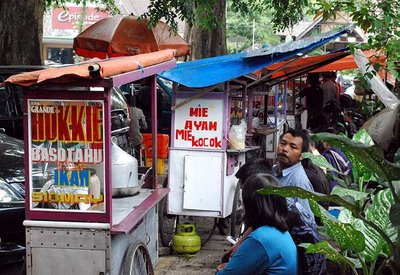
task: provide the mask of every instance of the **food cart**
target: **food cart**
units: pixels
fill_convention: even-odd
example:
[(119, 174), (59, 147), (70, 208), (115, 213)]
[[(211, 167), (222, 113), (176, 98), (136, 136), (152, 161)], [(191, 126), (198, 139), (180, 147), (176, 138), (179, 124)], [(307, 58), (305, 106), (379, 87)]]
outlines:
[[(7, 83), (25, 86), (24, 93), (24, 123), (26, 191), (26, 264), (27, 274), (153, 274), (153, 265), (158, 261), (158, 239), (157, 206), (160, 200), (168, 193), (168, 189), (157, 187), (157, 173), (152, 173), (152, 169), (135, 166), (134, 158), (118, 146), (121, 134), (126, 132), (125, 127), (115, 128), (114, 119), (124, 120), (121, 114), (113, 116), (111, 91), (122, 84), (145, 80), (150, 82), (153, 114), (153, 145), (157, 143), (156, 114), (156, 74), (175, 65), (173, 51), (166, 50), (161, 52), (45, 70), (16, 76), (8, 79)], [(34, 168), (40, 168), (43, 174), (38, 178), (33, 178), (30, 172)], [(157, 163), (157, 148), (153, 152), (153, 164)]]
[[(252, 100), (241, 81), (235, 80), (213, 88), (193, 89), (183, 86), (174, 88), (174, 96), (171, 131), (171, 141), (169, 155), (168, 182), (163, 184), (170, 189), (166, 204), (163, 202), (160, 212), (160, 234), (163, 245), (167, 246), (172, 238), (179, 216), (214, 217), (216, 222), (220, 219), (230, 217), (230, 234), (237, 237), (241, 230), (243, 211), (238, 180), (234, 175), (246, 161), (246, 153), (259, 149), (259, 146), (246, 145), (245, 141), (247, 134), (244, 128), (242, 146), (238, 146), (238, 142), (232, 142), (229, 137), (230, 126), (240, 123), (240, 119), (244, 119), (245, 111)], [(243, 110), (237, 115), (238, 109)]]

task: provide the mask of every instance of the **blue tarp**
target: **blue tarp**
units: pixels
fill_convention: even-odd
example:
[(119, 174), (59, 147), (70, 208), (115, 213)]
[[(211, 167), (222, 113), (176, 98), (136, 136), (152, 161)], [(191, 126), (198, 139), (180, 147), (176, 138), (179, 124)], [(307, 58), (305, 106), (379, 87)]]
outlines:
[(339, 30), (321, 34), (316, 36), (265, 48), (241, 53), (214, 57), (198, 60), (182, 63), (180, 63), (175, 67), (160, 74), (160, 76), (164, 78), (191, 88), (201, 88), (210, 86), (225, 82), (256, 71), (270, 65), (286, 60), (299, 54), (307, 52), (319, 47), (347, 32), (350, 28), (349, 26)]

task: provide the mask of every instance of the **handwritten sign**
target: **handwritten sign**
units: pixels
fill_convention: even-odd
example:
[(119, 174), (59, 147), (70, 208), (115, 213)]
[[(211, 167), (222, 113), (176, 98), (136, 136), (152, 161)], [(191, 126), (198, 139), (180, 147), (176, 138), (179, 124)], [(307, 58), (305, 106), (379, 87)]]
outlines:
[[(223, 123), (223, 101), (218, 99), (195, 99), (175, 110), (175, 127), (173, 132), (174, 134), (174, 146), (184, 148), (197, 148), (218, 149), (222, 149)], [(177, 99), (177, 103), (182, 100)]]

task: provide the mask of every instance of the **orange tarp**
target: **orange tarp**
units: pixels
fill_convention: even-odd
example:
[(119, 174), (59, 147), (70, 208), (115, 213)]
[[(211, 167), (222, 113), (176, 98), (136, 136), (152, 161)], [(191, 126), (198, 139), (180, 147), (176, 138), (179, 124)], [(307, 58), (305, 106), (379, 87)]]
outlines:
[(43, 82), (54, 81), (62, 77), (64, 82), (67, 80), (88, 79), (92, 79), (92, 78), (89, 72), (89, 67), (98, 65), (100, 68), (98, 77), (103, 78), (110, 77), (119, 74), (136, 70), (141, 67), (142, 68), (158, 64), (174, 59), (176, 51), (170, 49), (156, 52), (126, 57), (115, 58), (104, 60), (92, 61), (65, 67), (52, 68), (30, 72), (14, 75), (8, 78), (4, 83), (17, 84), (23, 86), (29, 86)]
[[(288, 74), (293, 73), (304, 70), (305, 73), (310, 72), (320, 72), (335, 71), (349, 69), (357, 69), (358, 67), (354, 60), (354, 57), (347, 52), (339, 52), (335, 53), (299, 58), (296, 60), (290, 60), (277, 63), (270, 66), (266, 67), (267, 70), (272, 71), (276, 71), (272, 76), (273, 79), (281, 77)], [(370, 50), (363, 53), (369, 58), (372, 63), (378, 62), (382, 64), (385, 63), (386, 59), (385, 55), (380, 55), (375, 51)], [(315, 70), (313, 66), (319, 67), (317, 66), (320, 65), (320, 67)], [(329, 64), (324, 65), (322, 64), (327, 61)], [(330, 64), (329, 61), (329, 60), (333, 60)], [(307, 68), (311, 68), (307, 72)], [(281, 70), (278, 68), (282, 68)]]
[(276, 78), (308, 68), (310, 68), (310, 70), (319, 64), (325, 62), (329, 62), (329, 60), (336, 60), (344, 57), (349, 54), (345, 52), (338, 52), (340, 53), (335, 53), (322, 55), (314, 56), (299, 58), (296, 60), (290, 60), (277, 63), (267, 67), (266, 69), (272, 71), (277, 71), (273, 74), (272, 78)]
[[(358, 69), (358, 67), (354, 60), (353, 54), (343, 58), (339, 60), (333, 62), (329, 64), (312, 71), (313, 72), (319, 72), (334, 71), (341, 70), (354, 69)], [(386, 56), (375, 51), (371, 50), (367, 51), (364, 51), (365, 56), (369, 59), (371, 63), (377, 63), (384, 64), (386, 61)]]

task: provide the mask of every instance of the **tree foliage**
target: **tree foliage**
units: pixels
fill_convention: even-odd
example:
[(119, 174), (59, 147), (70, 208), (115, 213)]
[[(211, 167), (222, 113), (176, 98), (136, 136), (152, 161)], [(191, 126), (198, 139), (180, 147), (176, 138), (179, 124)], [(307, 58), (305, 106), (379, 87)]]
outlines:
[(177, 31), (177, 19), (184, 20), (191, 26), (195, 22), (210, 29), (214, 28), (218, 25), (219, 21), (213, 12), (213, 8), (217, 0), (150, 0), (148, 11), (143, 14), (142, 16), (150, 21), (150, 25), (153, 26), (159, 21), (163, 19), (173, 30)]
[[(276, 30), (289, 28), (303, 19), (306, 15), (310, 14), (314, 16), (322, 15), (326, 19), (330, 17), (336, 18), (338, 11), (344, 11), (350, 15), (354, 23), (363, 29), (368, 34), (368, 44), (364, 46), (373, 49), (384, 49), (388, 59), (388, 66), (391, 70), (394, 76), (398, 77), (398, 63), (400, 60), (400, 52), (397, 50), (400, 45), (400, 31), (397, 24), (400, 20), (400, 1), (394, 0), (377, 1), (373, 0), (287, 0), (283, 1), (265, 0), (231, 0), (233, 10), (237, 11), (247, 16), (252, 16), (256, 13), (263, 13), (267, 11), (272, 11), (271, 23)], [(181, 19), (185, 19), (192, 23), (196, 20), (202, 24), (214, 26), (218, 20), (211, 11), (210, 6), (215, 0), (176, 0), (172, 1), (160, 0), (151, 0), (149, 10), (145, 15), (155, 22), (164, 17), (171, 25), (176, 26), (175, 20), (175, 16)], [(203, 12), (196, 16), (193, 12), (192, 7), (194, 6)]]
[[(218, 23), (218, 18), (215, 18), (212, 8), (217, 0), (150, 0), (148, 10), (143, 16), (149, 19), (153, 25), (161, 19), (165, 19), (175, 30), (177, 26), (176, 19), (185, 20), (192, 25), (194, 21), (210, 28), (215, 27)], [(278, 29), (282, 29), (292, 26), (303, 19), (308, 10), (310, 1), (306, 0), (288, 0), (284, 1), (264, 0), (230, 0), (231, 5), (233, 10), (247, 16), (253, 17), (256, 14), (264, 13), (267, 11), (274, 11), (271, 14), (271, 22), (274, 27)], [(194, 12), (194, 9), (201, 12)]]
[[(368, 48), (385, 49), (388, 60), (388, 66), (393, 71), (395, 76), (398, 76), (397, 62), (400, 61), (400, 54), (397, 49), (400, 44), (400, 31), (397, 25), (400, 20), (400, 1), (394, 0), (377, 1), (373, 0), (287, 0), (283, 1), (265, 0), (230, 0), (233, 9), (253, 19), (256, 14), (266, 13), (271, 15), (271, 24), (276, 29), (289, 28), (304, 18), (307, 14), (322, 15), (326, 18), (333, 16), (339, 11), (346, 11), (351, 17), (354, 22), (368, 33)], [(6, 36), (11, 29), (21, 34), (20, 28), (30, 29), (34, 32), (40, 32), (42, 28), (43, 17), (40, 13), (43, 8), (60, 7), (70, 3), (84, 5), (91, 3), (105, 7), (113, 13), (119, 12), (113, 0), (42, 0), (34, 2), (27, 1), (34, 4), (22, 6), (15, 5), (15, 1), (9, 0), (1, 0), (0, 4), (3, 14), (7, 15), (6, 11), (18, 8), (28, 10), (22, 12), (0, 17), (0, 31), (5, 38), (0, 44), (9, 43), (1, 48), (3, 56), (5, 52), (22, 51), (8, 41), (15, 38)], [(213, 8), (216, 2), (226, 0), (150, 0), (148, 10), (143, 16), (149, 19), (152, 25), (162, 19), (168, 23), (173, 29), (177, 30), (177, 19), (186, 20), (190, 26), (195, 22), (199, 25), (206, 26), (211, 30), (219, 27), (221, 19), (216, 17)], [(36, 14), (37, 27), (30, 25), (24, 25), (26, 14)], [(11, 22), (21, 22), (12, 28), (4, 27)], [(37, 41), (35, 35), (41, 39), (42, 35), (33, 33), (31, 39)], [(33, 55), (39, 54), (35, 48)], [(25, 53), (30, 51), (26, 47)], [(14, 57), (9, 60), (16, 60)]]
[(310, 5), (310, 1), (306, 0), (287, 0), (283, 1), (265, 0), (232, 0), (233, 8), (237, 11), (247, 14), (251, 14), (255, 12), (259, 12), (272, 11), (272, 16), (271, 21), (274, 28), (280, 30), (291, 27), (295, 24), (302, 20), (306, 15)]
[(326, 18), (333, 16), (340, 10), (347, 12), (351, 17), (353, 21), (367, 33), (368, 37), (368, 44), (364, 45), (363, 48), (376, 49), (384, 49), (388, 62), (388, 67), (398, 79), (398, 71), (397, 64), (400, 60), (400, 55), (398, 48), (400, 45), (400, 30), (398, 27), (398, 23), (400, 19), (400, 2), (396, 0), (375, 1), (373, 0), (356, 0), (350, 1), (332, 0), (318, 0), (314, 7), (313, 5), (314, 10), (321, 14)]
[(267, 10), (264, 12), (254, 12), (248, 15), (242, 14), (239, 12), (233, 10), (232, 5), (228, 4), (226, 24), (227, 31), (228, 47), (228, 52), (239, 52), (252, 46), (253, 38), (253, 30), (254, 32), (254, 43), (261, 45), (277, 45), (280, 41), (279, 36), (275, 34), (272, 23), (273, 14), (271, 10)]
[(115, 0), (45, 0), (45, 5), (46, 9), (48, 9), (56, 7), (63, 7), (67, 4), (72, 4), (85, 6), (90, 3), (95, 4), (100, 7), (106, 8), (109, 12), (114, 13), (118, 13), (119, 11), (116, 5), (115, 4)]

